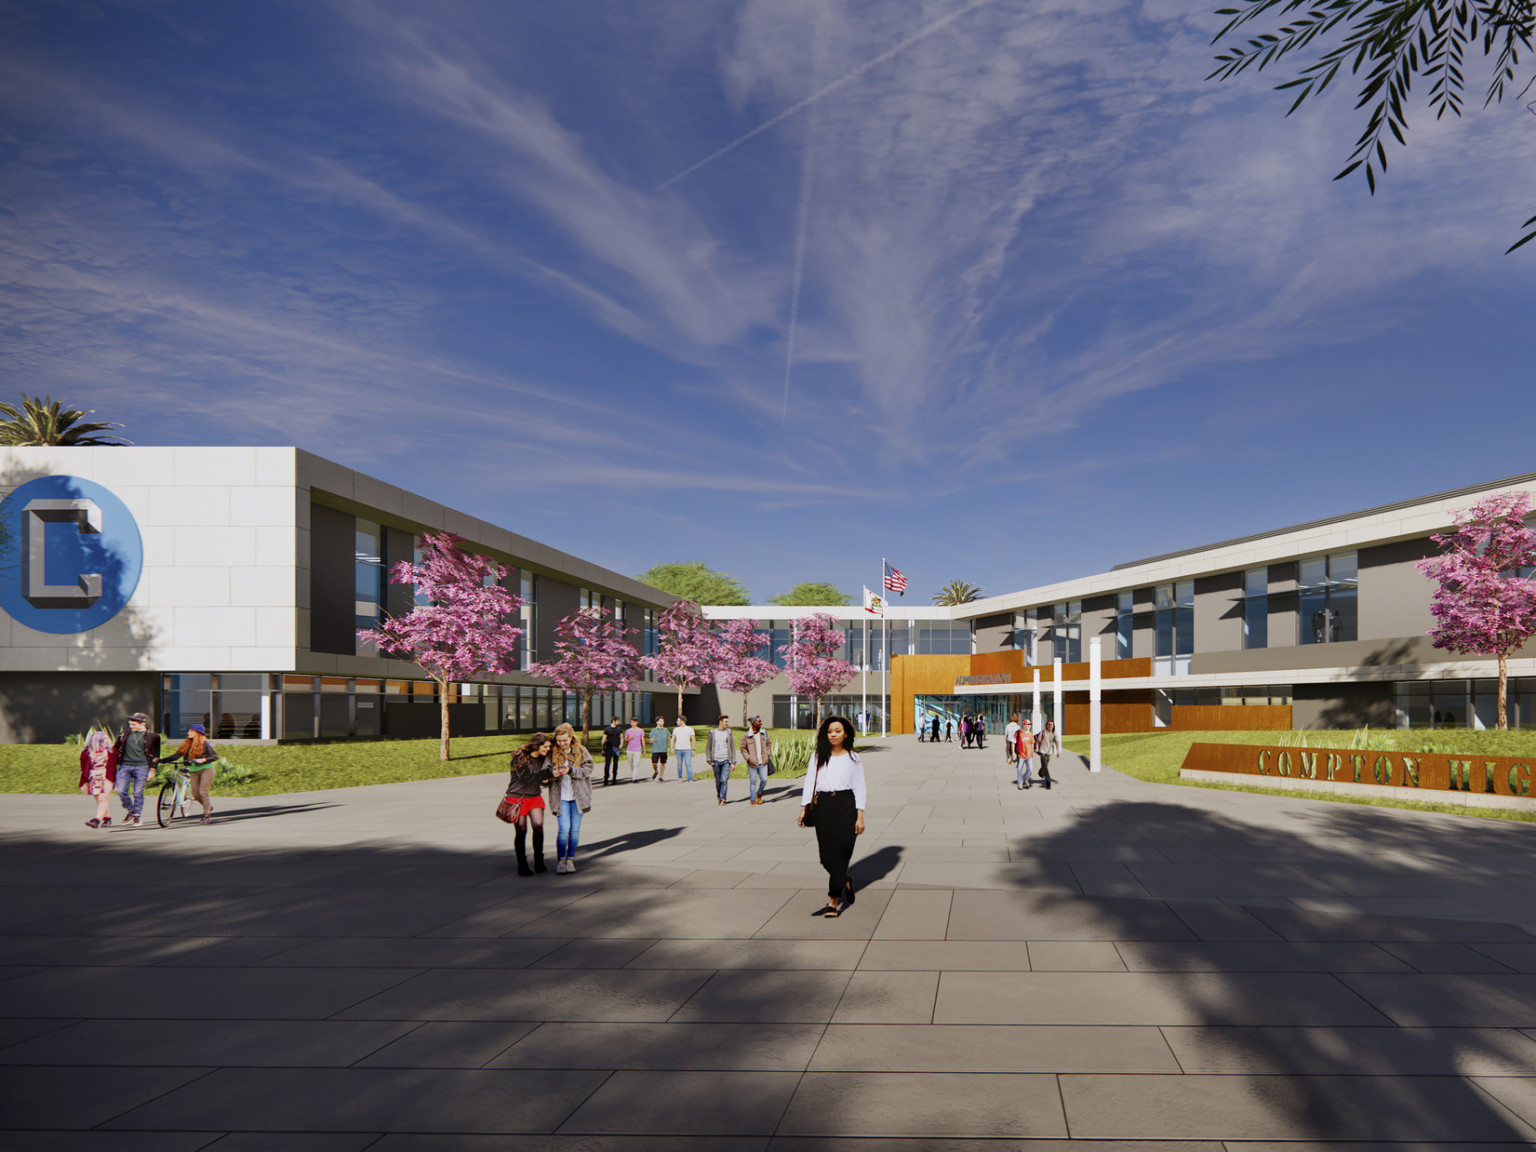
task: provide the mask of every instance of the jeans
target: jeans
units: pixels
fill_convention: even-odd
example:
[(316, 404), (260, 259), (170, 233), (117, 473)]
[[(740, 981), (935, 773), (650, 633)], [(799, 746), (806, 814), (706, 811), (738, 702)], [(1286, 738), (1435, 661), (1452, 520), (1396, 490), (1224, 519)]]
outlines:
[(119, 765), (117, 770), (116, 785), (125, 815), (138, 817), (142, 812), (145, 786), (149, 770), (148, 765)]
[(576, 800), (559, 800), (558, 827), (556, 837), (558, 859), (568, 859), (573, 857), (578, 846), (580, 830), (583, 815)]
[(677, 777), (680, 781), (686, 777), (690, 783), (693, 779), (691, 763), (693, 753), (691, 749), (680, 749), (676, 750), (677, 764)]
[(727, 800), (728, 783), (732, 766), (729, 761), (721, 760), (710, 762), (713, 770), (716, 783), (718, 799), (723, 802)]
[(1016, 762), (1016, 785), (1022, 787), (1032, 782), (1033, 757), (1019, 756)]
[(749, 783), (749, 797), (755, 799), (765, 790), (768, 776), (768, 764), (756, 765), (749, 763), (747, 768)]
[(604, 757), (603, 780), (606, 784), (617, 780), (620, 755), (619, 748), (604, 748)]

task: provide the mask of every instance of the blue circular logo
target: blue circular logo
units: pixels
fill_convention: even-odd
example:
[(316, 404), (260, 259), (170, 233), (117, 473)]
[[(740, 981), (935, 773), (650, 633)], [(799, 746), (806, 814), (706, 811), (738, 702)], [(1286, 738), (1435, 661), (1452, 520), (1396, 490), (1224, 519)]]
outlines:
[(125, 505), (107, 489), (91, 481), (69, 475), (37, 478), (18, 487), (0, 504), (0, 608), (28, 628), (52, 634), (79, 634), (106, 623), (123, 609), (137, 587), (143, 564), (142, 540), (135, 520)]

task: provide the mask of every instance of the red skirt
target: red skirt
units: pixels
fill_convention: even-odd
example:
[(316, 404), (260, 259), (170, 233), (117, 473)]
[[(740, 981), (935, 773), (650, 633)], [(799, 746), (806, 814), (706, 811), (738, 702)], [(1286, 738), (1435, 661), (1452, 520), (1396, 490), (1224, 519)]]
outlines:
[(541, 795), (526, 797), (509, 796), (504, 798), (510, 807), (510, 818), (514, 820), (523, 818), (533, 810), (542, 810), (546, 808), (546, 802)]

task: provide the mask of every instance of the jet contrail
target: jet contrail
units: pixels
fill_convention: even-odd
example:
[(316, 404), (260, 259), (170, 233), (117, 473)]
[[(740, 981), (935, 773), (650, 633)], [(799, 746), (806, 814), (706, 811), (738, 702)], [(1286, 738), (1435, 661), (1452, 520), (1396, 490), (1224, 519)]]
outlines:
[(809, 191), (811, 182), (812, 160), (811, 136), (808, 132), (804, 153), (798, 207), (792, 292), (788, 330), (781, 425), (787, 425), (791, 375), (794, 355), (799, 303), (803, 274), (804, 255), (806, 242)]
[(963, 7), (932, 22), (886, 51), (858, 66), (840, 78), (830, 83), (665, 181), (656, 187), (656, 191), (663, 191), (679, 181), (861, 76), (869, 70), (887, 61), (976, 9), (992, 4), (996, 0), (973, 0)]

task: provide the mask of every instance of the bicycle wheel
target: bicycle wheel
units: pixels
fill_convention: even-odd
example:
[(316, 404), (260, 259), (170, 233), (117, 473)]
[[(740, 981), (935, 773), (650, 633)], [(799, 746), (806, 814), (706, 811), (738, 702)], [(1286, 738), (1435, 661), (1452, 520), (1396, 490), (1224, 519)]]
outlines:
[(157, 805), (157, 821), (160, 827), (164, 828), (168, 826), (175, 813), (177, 799), (176, 794), (178, 781), (172, 779), (163, 784), (158, 796)]

